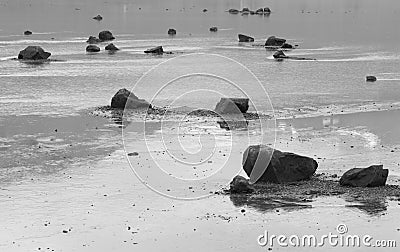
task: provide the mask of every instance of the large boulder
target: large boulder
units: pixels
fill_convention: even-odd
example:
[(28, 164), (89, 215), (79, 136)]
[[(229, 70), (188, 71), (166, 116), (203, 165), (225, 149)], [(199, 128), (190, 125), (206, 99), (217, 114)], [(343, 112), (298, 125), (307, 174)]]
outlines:
[(167, 35), (176, 35), (176, 33), (177, 33), (175, 29), (171, 28), (170, 28), (167, 33), (169, 34)]
[(366, 168), (354, 168), (349, 170), (342, 175), (339, 182), (341, 186), (364, 187), (370, 187), (385, 186), (387, 178), (389, 173), (388, 169), (383, 169), (383, 165), (373, 165)]
[(89, 44), (96, 44), (101, 42), (101, 40), (93, 36), (90, 36), (86, 42)]
[(283, 152), (264, 145), (252, 145), (246, 149), (243, 155), (243, 163), (242, 161), (243, 169), (250, 178), (250, 182), (254, 183), (259, 182), (265, 182), (282, 183), (299, 181), (309, 179), (315, 172), (319, 164), (313, 159), (309, 157), (303, 156), (288, 152)]
[(374, 76), (366, 76), (366, 81), (369, 82), (373, 82), (377, 81), (377, 78)]
[(98, 36), (101, 41), (107, 41), (114, 40), (115, 38), (111, 32), (109, 31), (101, 31)]
[(144, 53), (151, 54), (158, 54), (160, 55), (164, 53), (163, 48), (162, 46), (158, 46), (150, 49), (145, 50)]
[(286, 41), (286, 39), (278, 38), (274, 37), (276, 36), (271, 36), (266, 40), (265, 45), (265, 46), (276, 47), (280, 47), (284, 45)]
[(46, 52), (39, 46), (28, 46), (23, 50), (19, 52), (18, 59), (29, 60), (44, 60), (51, 56), (51, 53), (47, 52)]
[(94, 45), (89, 45), (86, 47), (86, 51), (89, 52), (99, 52), (100, 50), (100, 48), (98, 46)]
[(238, 34), (239, 42), (254, 42), (254, 38), (246, 35), (240, 34)]
[(253, 185), (250, 184), (248, 179), (246, 179), (243, 177), (239, 175), (236, 175), (230, 183), (230, 192), (235, 194), (246, 193), (250, 193), (254, 192), (255, 189), (254, 189)]
[(112, 43), (108, 44), (105, 48), (105, 50), (110, 51), (116, 51), (120, 49), (118, 48)]
[(216, 106), (214, 111), (219, 114), (235, 114), (246, 113), (249, 107), (249, 99), (247, 98), (221, 98), (221, 99)]
[(111, 106), (112, 108), (125, 109), (123, 108), (130, 109), (147, 108), (151, 108), (151, 107), (150, 103), (149, 103), (143, 99), (140, 99), (135, 95), (128, 90), (124, 88), (125, 89), (120, 89), (112, 98), (111, 102)]

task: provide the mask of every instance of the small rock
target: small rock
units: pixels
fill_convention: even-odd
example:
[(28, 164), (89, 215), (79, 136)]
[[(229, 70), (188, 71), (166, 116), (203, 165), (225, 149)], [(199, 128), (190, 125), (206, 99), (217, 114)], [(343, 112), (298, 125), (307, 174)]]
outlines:
[(216, 27), (212, 27), (208, 30), (210, 30), (210, 32), (217, 32), (218, 30), (218, 28)]
[(41, 47), (37, 46), (28, 46), (23, 50), (19, 52), (18, 59), (29, 60), (42, 60), (46, 59), (51, 56), (51, 53), (47, 52), (44, 51)]
[(137, 156), (140, 154), (137, 152), (131, 152), (133, 153), (128, 153), (128, 156)]
[(239, 42), (254, 42), (254, 38), (246, 35), (240, 34), (238, 34)]
[(167, 33), (169, 34), (167, 35), (172, 35), (170, 36), (175, 35), (177, 34), (175, 33), (177, 33), (175, 29), (171, 28), (170, 28)]
[(162, 46), (158, 46), (153, 48), (152, 48), (145, 51), (143, 52), (148, 54), (150, 53), (152, 54), (156, 54), (160, 55), (164, 53), (163, 48)]
[(227, 11), (231, 14), (238, 14), (239, 12), (239, 10), (235, 9), (230, 9)]
[(254, 192), (254, 187), (250, 184), (248, 180), (243, 177), (239, 175), (238, 175), (234, 177), (230, 184), (230, 192), (233, 193), (237, 194), (240, 193), (250, 193)]
[(207, 12), (208, 10), (207, 9), (203, 9), (203, 12)]
[(377, 78), (374, 76), (366, 76), (366, 81), (369, 82), (373, 82), (377, 81)]
[(104, 18), (100, 15), (98, 15), (94, 17), (92, 18), (98, 21), (102, 20)]
[(373, 165), (366, 168), (354, 168), (349, 170), (342, 175), (339, 182), (341, 186), (364, 187), (372, 187), (385, 186), (387, 178), (389, 173), (388, 169), (383, 169), (383, 165)]
[(24, 35), (32, 35), (32, 32), (28, 30), (24, 32)]
[(101, 42), (101, 40), (93, 36), (90, 36), (86, 42), (89, 44), (96, 44)]
[(120, 49), (118, 48), (112, 43), (108, 44), (105, 48), (105, 50), (112, 51), (116, 51)]
[(89, 45), (86, 47), (86, 51), (89, 52), (99, 52), (100, 50), (100, 48), (98, 46), (94, 45)]
[(105, 31), (101, 31), (98, 36), (101, 41), (107, 41), (114, 40), (115, 38), (111, 32), (107, 30)]

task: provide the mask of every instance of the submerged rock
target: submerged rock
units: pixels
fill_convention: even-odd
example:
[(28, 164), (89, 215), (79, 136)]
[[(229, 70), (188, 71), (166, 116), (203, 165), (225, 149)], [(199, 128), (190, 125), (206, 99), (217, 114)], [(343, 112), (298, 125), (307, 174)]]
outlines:
[(366, 81), (369, 82), (373, 82), (377, 81), (377, 78), (374, 76), (366, 76)]
[(111, 102), (111, 106), (112, 108), (125, 109), (130, 109), (147, 108), (151, 108), (151, 107), (150, 103), (149, 103), (143, 99), (140, 99), (135, 95), (128, 90), (124, 88), (118, 91), (112, 98)]
[(210, 30), (210, 32), (217, 32), (218, 30), (218, 28), (216, 27), (212, 27), (208, 30)]
[(102, 20), (104, 18), (100, 15), (98, 15), (94, 17), (92, 18), (98, 21)]
[(385, 186), (387, 178), (389, 173), (388, 169), (383, 169), (383, 165), (373, 165), (366, 168), (354, 168), (349, 170), (342, 175), (339, 182), (341, 186), (364, 187), (372, 187)]
[(118, 48), (112, 43), (108, 44), (105, 48), (105, 50), (112, 51), (116, 51), (120, 49)]
[(28, 30), (26, 31), (24, 31), (24, 35), (32, 35), (32, 32)]
[(105, 31), (101, 31), (98, 36), (101, 41), (107, 41), (114, 40), (115, 38), (111, 32), (107, 30)]
[(19, 52), (18, 59), (29, 60), (44, 60), (51, 56), (51, 53), (47, 52), (46, 52), (39, 46), (28, 46), (23, 50)]
[(90, 36), (86, 42), (90, 44), (96, 44), (101, 42), (101, 40), (93, 36)]
[(249, 180), (239, 175), (236, 175), (230, 183), (230, 193), (238, 193), (236, 194), (245, 193), (250, 193), (254, 192), (255, 189), (254, 188), (249, 182)]
[(286, 41), (286, 39), (280, 38), (278, 38), (274, 36), (271, 36), (266, 40), (265, 45), (265, 46), (280, 47), (284, 45)]
[(268, 182), (279, 183), (292, 182), (310, 179), (310, 178), (315, 172), (319, 164), (312, 158), (295, 154), (294, 153), (284, 152), (274, 149), (265, 145), (252, 145), (246, 149), (243, 155), (243, 169), (250, 178), (250, 182)]
[(98, 46), (94, 45), (89, 45), (86, 47), (86, 51), (89, 52), (99, 52), (100, 50), (100, 48)]
[(249, 99), (247, 98), (221, 98), (221, 99), (216, 106), (214, 111), (219, 114), (235, 114), (246, 113), (249, 107)]
[(238, 34), (239, 42), (254, 42), (254, 38), (246, 35), (240, 34)]
[(144, 53), (151, 54), (158, 54), (160, 55), (164, 53), (163, 48), (162, 46), (159, 46), (152, 48), (144, 51)]
[(168, 35), (176, 35), (176, 33), (177, 33), (175, 29), (171, 28), (168, 30)]

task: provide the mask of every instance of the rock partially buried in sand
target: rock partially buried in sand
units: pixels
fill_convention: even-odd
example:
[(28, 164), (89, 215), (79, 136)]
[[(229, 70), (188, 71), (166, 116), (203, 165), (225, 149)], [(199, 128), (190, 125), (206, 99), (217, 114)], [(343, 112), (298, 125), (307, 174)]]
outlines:
[(239, 10), (235, 9), (230, 9), (227, 11), (231, 14), (238, 14), (239, 12)]
[(240, 34), (238, 34), (239, 42), (254, 42), (254, 38), (251, 37), (246, 35)]
[(149, 54), (156, 54), (160, 55), (164, 53), (163, 48), (162, 46), (159, 46), (152, 48), (144, 51), (144, 53)]
[(250, 184), (248, 179), (246, 179), (243, 177), (239, 175), (236, 175), (230, 183), (230, 192), (235, 194), (246, 193), (250, 193), (254, 192), (255, 189), (254, 189), (253, 185)]
[(90, 44), (96, 44), (101, 42), (101, 40), (93, 36), (90, 36), (86, 42)]
[(354, 168), (349, 170), (342, 175), (339, 182), (341, 186), (364, 187), (372, 187), (385, 186), (387, 178), (389, 173), (388, 169), (383, 169), (383, 165), (373, 165), (366, 168)]
[(249, 107), (249, 99), (247, 98), (221, 98), (221, 99), (216, 106), (214, 111), (219, 114), (235, 114), (246, 113)]
[(105, 50), (112, 51), (116, 51), (120, 49), (118, 48), (112, 43), (108, 44), (105, 48)]
[(51, 53), (47, 52), (46, 52), (39, 46), (28, 46), (23, 50), (19, 52), (18, 59), (27, 60), (44, 60), (51, 56)]
[(366, 81), (369, 82), (373, 82), (377, 81), (377, 78), (374, 76), (366, 76)]
[(115, 38), (111, 32), (109, 31), (101, 31), (98, 36), (101, 41), (107, 41), (114, 40)]
[(104, 18), (100, 15), (98, 15), (94, 17), (92, 18), (98, 21), (100, 21)]
[(248, 147), (243, 154), (243, 168), (247, 175), (249, 176), (252, 183), (259, 182), (268, 182), (279, 183), (292, 182), (310, 179), (310, 178), (315, 172), (319, 164), (312, 158), (295, 154), (294, 153), (284, 152), (274, 149), (265, 145), (254, 145)]
[(278, 38), (274, 36), (271, 36), (266, 40), (265, 45), (265, 46), (274, 47), (281, 47), (285, 44), (286, 40), (287, 39), (279, 38)]
[(24, 35), (32, 35), (32, 32), (28, 30), (24, 32)]
[(99, 52), (100, 50), (100, 48), (98, 46), (94, 45), (89, 45), (86, 47), (86, 51), (89, 52)]
[(221, 129), (222, 128), (228, 130), (233, 130), (237, 129), (241, 130), (249, 128), (248, 127), (248, 121), (245, 119), (240, 119), (238, 120), (225, 120), (217, 121)]
[(218, 28), (216, 27), (212, 27), (208, 30), (210, 30), (210, 32), (217, 32), (218, 30)]
[(149, 103), (143, 99), (140, 99), (135, 95), (128, 90), (124, 88), (125, 89), (120, 89), (112, 98), (111, 102), (111, 106), (112, 108), (125, 109), (130, 109), (147, 108), (151, 108), (151, 107), (150, 103)]
[(167, 35), (172, 35), (170, 36), (175, 35), (177, 34), (175, 33), (177, 33), (175, 29), (170, 28), (167, 33), (169, 34)]
[(297, 60), (317, 60), (312, 58), (296, 57), (290, 56), (286, 56), (282, 50), (280, 50), (278, 51), (277, 52), (273, 54), (273, 57), (278, 60), (288, 59)]

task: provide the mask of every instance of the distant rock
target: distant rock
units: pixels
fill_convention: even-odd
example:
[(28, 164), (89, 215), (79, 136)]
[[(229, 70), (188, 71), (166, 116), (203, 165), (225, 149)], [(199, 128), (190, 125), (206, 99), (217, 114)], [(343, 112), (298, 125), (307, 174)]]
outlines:
[(207, 12), (208, 10), (207, 9), (203, 9), (203, 12)]
[(101, 41), (107, 41), (114, 40), (115, 38), (111, 32), (107, 30), (105, 31), (101, 31), (98, 36)]
[(89, 45), (86, 47), (86, 51), (89, 52), (99, 52), (100, 50), (100, 48), (98, 46), (94, 45)]
[(265, 46), (278, 47), (280, 47), (284, 45), (286, 41), (286, 39), (278, 38), (277, 38), (274, 36), (270, 36), (265, 43)]
[(264, 13), (264, 12), (263, 8), (260, 8), (256, 10), (255, 13), (259, 15), (263, 15)]
[(104, 18), (100, 15), (98, 15), (94, 17), (92, 18), (98, 21), (100, 21)]
[(246, 35), (240, 34), (238, 34), (239, 42), (254, 42), (254, 38)]
[(101, 40), (93, 36), (90, 36), (86, 42), (90, 44), (96, 44), (101, 42)]
[(294, 48), (291, 44), (285, 43), (280, 47), (283, 49), (293, 49)]
[(175, 29), (171, 28), (168, 30), (168, 35), (172, 35), (170, 36), (175, 35), (177, 34), (175, 33), (177, 33)]
[(47, 52), (46, 52), (39, 46), (28, 46), (23, 50), (19, 52), (18, 59), (27, 60), (44, 60), (51, 56), (51, 53)]
[(295, 154), (294, 153), (284, 152), (274, 149), (265, 145), (251, 145), (244, 151), (242, 164), (244, 170), (249, 177), (251, 182), (265, 182), (280, 183), (293, 182), (310, 179), (310, 178), (315, 172), (319, 164), (312, 158)]
[(159, 46), (152, 48), (144, 51), (144, 53), (151, 54), (159, 54), (159, 55), (164, 53), (163, 48), (162, 46)]
[(342, 175), (339, 182), (341, 186), (364, 187), (372, 187), (385, 186), (387, 178), (389, 173), (388, 169), (383, 169), (383, 165), (373, 165), (366, 168), (354, 168), (349, 170)]
[(271, 13), (271, 9), (269, 7), (265, 7), (264, 10), (265, 15), (266, 14), (270, 14)]
[(105, 50), (112, 51), (116, 51), (120, 49), (118, 48), (112, 43), (108, 44), (105, 48)]
[(250, 9), (246, 7), (244, 7), (241, 12), (243, 13), (244, 12), (250, 12)]
[(210, 30), (210, 32), (217, 32), (218, 30), (218, 28), (216, 27), (212, 27), (208, 30)]
[(254, 192), (255, 189), (254, 189), (253, 185), (250, 184), (248, 179), (246, 179), (243, 177), (239, 175), (236, 175), (230, 183), (230, 193), (238, 194), (245, 193), (250, 193)]
[(111, 103), (111, 107), (113, 108), (124, 109), (132, 109), (147, 108), (151, 108), (151, 107), (150, 103), (149, 103), (143, 99), (140, 99), (135, 95), (128, 90), (124, 88), (125, 89), (120, 89), (112, 98)]
[(32, 35), (32, 32), (28, 30), (26, 31), (24, 31), (24, 35)]
[(377, 78), (374, 76), (366, 76), (366, 81), (369, 82), (373, 82), (377, 81)]
[(225, 120), (217, 121), (218, 125), (219, 123), (220, 128), (228, 130), (244, 130), (248, 128), (248, 122), (247, 120), (243, 118), (239, 118), (238, 120)]
[(231, 14), (238, 14), (240, 11), (236, 9), (230, 9), (227, 11)]
[(235, 114), (246, 113), (249, 107), (249, 99), (247, 98), (221, 98), (221, 99), (216, 106), (214, 111), (219, 114)]

